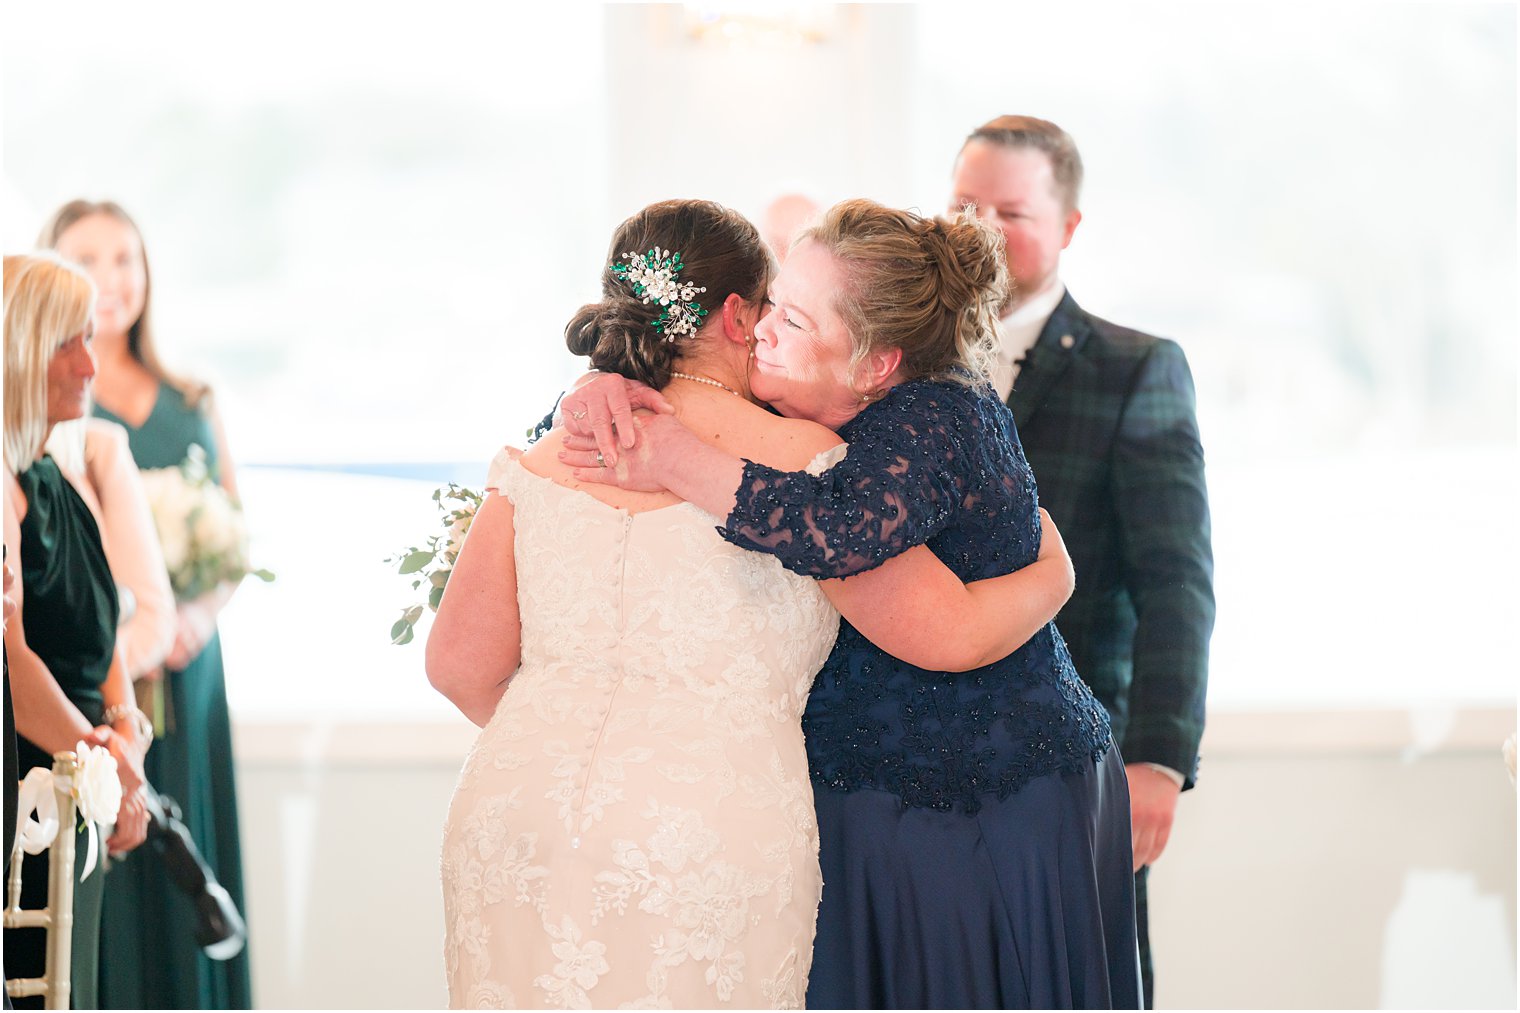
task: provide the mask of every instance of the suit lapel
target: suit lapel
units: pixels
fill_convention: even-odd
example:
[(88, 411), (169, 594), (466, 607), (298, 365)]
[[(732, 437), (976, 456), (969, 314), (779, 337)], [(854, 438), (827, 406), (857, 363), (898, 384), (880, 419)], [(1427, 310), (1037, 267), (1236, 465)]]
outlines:
[(1090, 336), (1091, 328), (1086, 315), (1067, 292), (1047, 321), (1037, 341), (1026, 356), (1008, 401), (1018, 427), (1022, 428), (1044, 403), (1053, 387), (1075, 359)]

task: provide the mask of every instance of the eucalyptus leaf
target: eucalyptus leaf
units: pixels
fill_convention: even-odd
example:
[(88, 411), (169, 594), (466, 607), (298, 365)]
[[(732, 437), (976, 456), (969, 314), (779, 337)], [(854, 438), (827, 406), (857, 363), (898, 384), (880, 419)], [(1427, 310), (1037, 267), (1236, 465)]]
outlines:
[(401, 562), (398, 573), (403, 574), (410, 574), (420, 570), (434, 559), (435, 552), (420, 550), (408, 554)]
[(386, 564), (395, 566), (399, 574), (410, 577), (409, 584), (414, 592), (428, 586), (428, 594), (423, 603), (408, 607), (392, 628), (392, 643), (398, 645), (409, 643), (415, 638), (415, 625), (426, 609), (437, 610), (458, 552), (456, 538), (466, 532), (476, 512), (485, 498), (483, 493), (465, 486), (450, 483), (433, 491), (432, 498), (443, 516), (442, 530), (424, 538), (422, 548), (414, 546), (403, 550), (386, 559)]

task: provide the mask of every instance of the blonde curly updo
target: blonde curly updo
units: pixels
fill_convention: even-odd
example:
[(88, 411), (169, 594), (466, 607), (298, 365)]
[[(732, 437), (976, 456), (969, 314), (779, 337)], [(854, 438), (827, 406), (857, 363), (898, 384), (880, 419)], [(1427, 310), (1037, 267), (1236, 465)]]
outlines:
[(996, 319), (1010, 292), (1001, 233), (966, 210), (952, 219), (928, 218), (861, 198), (836, 204), (816, 224), (803, 232), (798, 241), (813, 241), (831, 253), (841, 264), (844, 281), (834, 306), (846, 324), (853, 344), (852, 363), (858, 365), (875, 350), (900, 348), (902, 379), (927, 378), (973, 385), (986, 382), (997, 348)]

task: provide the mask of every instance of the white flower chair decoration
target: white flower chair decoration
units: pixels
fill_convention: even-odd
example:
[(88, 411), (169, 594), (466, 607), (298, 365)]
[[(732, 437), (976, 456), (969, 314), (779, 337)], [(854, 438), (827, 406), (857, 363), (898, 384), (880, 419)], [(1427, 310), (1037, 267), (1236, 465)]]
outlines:
[[(74, 889), (76, 805), (72, 789), (78, 769), (75, 752), (56, 752), (50, 778), (44, 768), (34, 768), (23, 783), (18, 816), (22, 824), (12, 845), (4, 928), (40, 927), (47, 931), (45, 972), (42, 978), (9, 979), (5, 983), (7, 994), (14, 998), (42, 995), (46, 1009), (70, 1009), (70, 976)], [(47, 907), (39, 909), (21, 909), (21, 864), (26, 854), (39, 854), (50, 848), (52, 853), (49, 875)]]

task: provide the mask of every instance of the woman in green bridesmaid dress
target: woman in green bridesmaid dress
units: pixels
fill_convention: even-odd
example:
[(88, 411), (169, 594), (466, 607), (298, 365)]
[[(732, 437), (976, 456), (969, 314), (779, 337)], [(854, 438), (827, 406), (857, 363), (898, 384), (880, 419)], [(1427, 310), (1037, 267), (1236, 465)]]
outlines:
[[(148, 267), (139, 229), (116, 204), (73, 201), (58, 210), (43, 231), (41, 242), (88, 270), (100, 292), (96, 312), (96, 350), (100, 361), (95, 386), (95, 414), (125, 426), (132, 455), (139, 469), (175, 467), (198, 445), (211, 475), (236, 499), (236, 484), (220, 424), (205, 387), (175, 377), (162, 366), (153, 342)], [(197, 846), (240, 911), (245, 909), (229, 715), (216, 617), (235, 589), (227, 583), (197, 599), (179, 602), (175, 644), (166, 661), (160, 683), (165, 727), (144, 765), (147, 779), (160, 793), (176, 799)], [(247, 949), (226, 960), (212, 960), (194, 940), (195, 914), (189, 899), (173, 887), (160, 860), (145, 848), (114, 868), (107, 884), (101, 946), (101, 998), (105, 1008), (251, 1009), (250, 973)]]
[[(100, 845), (114, 855), (136, 848), (145, 838), (147, 819), (142, 792), (142, 751), (148, 746), (126, 671), (115, 649), (119, 603), (93, 507), (95, 495), (83, 474), (65, 471), (43, 448), (57, 425), (83, 416), (95, 370), (90, 322), (94, 292), (82, 272), (51, 255), (4, 257), (4, 462), (6, 555), (17, 567), (19, 579), (10, 590), (17, 611), (4, 628), (16, 727), (18, 767), (6, 774), (16, 778), (35, 767), (51, 767), (53, 753), (74, 750), (78, 742), (107, 747), (115, 758), (123, 797), (111, 837)], [(73, 899), (72, 953), (68, 970), (73, 1009), (97, 1009), (97, 957), (105, 876), (98, 867), (76, 882)], [(7, 978), (36, 978), (45, 972), (46, 933), (40, 928), (7, 928), (3, 936)], [(30, 910), (47, 904), (51, 850), (21, 862), (22, 905)], [(76, 843), (76, 877), (88, 863), (89, 843), (82, 837)], [(16, 999), (17, 1008), (42, 1008), (41, 997)]]

